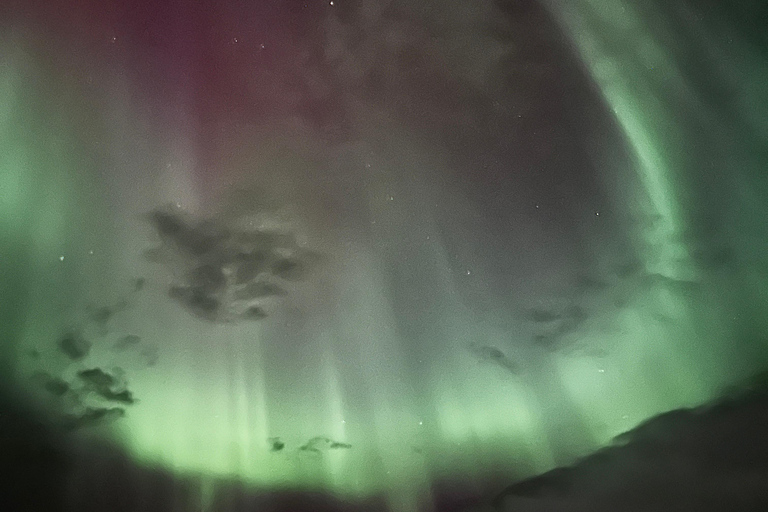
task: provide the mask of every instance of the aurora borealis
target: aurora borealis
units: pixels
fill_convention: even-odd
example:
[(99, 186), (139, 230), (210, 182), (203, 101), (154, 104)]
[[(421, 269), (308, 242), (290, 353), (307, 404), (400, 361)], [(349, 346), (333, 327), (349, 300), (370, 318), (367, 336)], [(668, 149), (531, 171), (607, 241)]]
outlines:
[[(714, 2), (626, 2), (484, 1), (468, 7), (429, 1), (224, 1), (191, 5), (178, 1), (31, 2), (18, 0), (0, 7), (0, 216), (2, 385), (52, 419), (104, 417), (96, 411), (120, 407), (114, 422), (74, 429), (72, 446), (87, 446), (93, 437), (112, 441), (138, 464), (195, 480), (202, 510), (213, 509), (218, 482), (232, 478), (256, 489), (320, 489), (354, 500), (383, 494), (392, 511), (430, 510), (434, 482), (458, 482), (479, 492), (574, 461), (655, 414), (708, 400), (768, 364), (765, 314), (768, 309), (768, 123), (768, 42), (762, 30), (768, 11), (756, 1), (729, 8)], [(192, 264), (165, 248), (149, 216), (162, 207), (239, 233), (276, 232), (306, 252), (321, 255), (305, 279), (289, 280), (276, 273), (265, 318), (216, 322), (194, 315), (170, 295)], [(73, 469), (71, 486), (82, 486), (90, 468)]]

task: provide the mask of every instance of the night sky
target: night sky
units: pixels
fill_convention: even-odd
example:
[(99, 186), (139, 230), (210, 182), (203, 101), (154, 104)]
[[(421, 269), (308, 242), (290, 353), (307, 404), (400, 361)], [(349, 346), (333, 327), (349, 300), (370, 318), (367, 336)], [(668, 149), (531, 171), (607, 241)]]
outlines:
[(9, 0), (0, 7), (0, 262), (3, 386), (77, 446), (107, 440), (143, 466), (199, 480), (203, 503), (218, 479), (234, 479), (261, 489), (320, 489), (352, 500), (383, 494), (391, 511), (428, 510), (433, 482), (455, 479), (480, 490), (571, 463), (657, 413), (705, 402), (768, 364), (768, 181), (764, 175), (768, 152), (768, 10), (758, 1), (726, 7), (714, 0), (633, 2), (496, 0), (467, 3), (441, 1), (47, 1)]

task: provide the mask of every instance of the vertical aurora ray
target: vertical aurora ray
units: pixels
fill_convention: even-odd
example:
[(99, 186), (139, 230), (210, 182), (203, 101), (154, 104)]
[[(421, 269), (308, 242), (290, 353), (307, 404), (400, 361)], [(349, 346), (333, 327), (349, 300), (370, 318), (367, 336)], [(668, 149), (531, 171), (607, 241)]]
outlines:
[[(687, 220), (681, 208), (681, 191), (685, 186), (682, 170), (690, 163), (685, 160), (685, 133), (675, 115), (676, 110), (672, 104), (681, 98), (685, 101), (695, 101), (679, 69), (679, 64), (666, 52), (658, 35), (660, 27), (652, 28), (652, 21), (639, 12), (641, 8), (625, 2), (604, 3), (587, 1), (576, 4), (553, 5), (552, 9), (575, 43), (578, 52), (602, 94), (609, 111), (613, 113), (636, 158), (636, 169), (643, 189), (637, 191), (637, 216), (652, 219), (651, 225), (639, 233), (641, 257), (649, 271), (678, 279), (696, 279), (697, 270), (684, 243), (675, 241), (683, 238)], [(656, 75), (662, 75), (673, 94), (660, 91)]]
[[(661, 9), (592, 1), (552, 5), (602, 95), (604, 109), (621, 131), (617, 144), (629, 149), (631, 161), (601, 162), (606, 174), (629, 176), (617, 196), (629, 197), (627, 217), (647, 220), (631, 228), (648, 283), (614, 279), (609, 286), (626, 286), (627, 307), (596, 302), (569, 340), (588, 348), (610, 346), (604, 355), (575, 355), (534, 346), (530, 307), (558, 303), (551, 293), (568, 293), (574, 277), (566, 251), (578, 245), (558, 241), (561, 225), (546, 233), (545, 222), (514, 216), (522, 224), (493, 231), (494, 213), (464, 196), (477, 169), (450, 170), (446, 148), (430, 148), (386, 110), (363, 106), (356, 130), (365, 151), (336, 147), (316, 152), (313, 129), (275, 122), (306, 151), (297, 156), (241, 126), (261, 118), (232, 121), (225, 117), (261, 98), (261, 82), (246, 93), (228, 89), (236, 80), (199, 84), (192, 53), (177, 67), (184, 76), (166, 112), (148, 114), (140, 88), (114, 69), (95, 109), (92, 92), (61, 79), (61, 70), (46, 69), (41, 55), (11, 52), (0, 59), (0, 205), (4, 259), (23, 269), (15, 287), (30, 297), (20, 303), (18, 353), (50, 338), (92, 301), (112, 301), (132, 278), (146, 277), (145, 294), (111, 324), (115, 332), (83, 362), (63, 368), (71, 375), (77, 367), (122, 365), (139, 402), (107, 434), (141, 464), (199, 478), (199, 507), (214, 510), (220, 481), (234, 479), (256, 489), (321, 489), (356, 498), (385, 492), (395, 512), (414, 510), (428, 498), (434, 481), (480, 482), (493, 471), (522, 476), (566, 463), (655, 413), (704, 400), (731, 376), (741, 359), (719, 341), (733, 334), (741, 304), (761, 314), (768, 303), (765, 276), (741, 272), (736, 286), (708, 277), (689, 238), (699, 198), (690, 191), (707, 142), (726, 139), (728, 129), (715, 123), (721, 111), (709, 106), (666, 43), (681, 37), (657, 22), (667, 16)], [(328, 238), (334, 260), (328, 273), (266, 322), (247, 325), (212, 325), (193, 318), (167, 296), (170, 277), (140, 257), (154, 235), (138, 218), (167, 201), (204, 215), (217, 211), (215, 191), (237, 184), (238, 174), (275, 182), (276, 200), (301, 198), (303, 189), (310, 204), (297, 207), (318, 238)], [(752, 172), (734, 173), (729, 185), (743, 191), (752, 212), (765, 216), (758, 157), (743, 148), (751, 143), (742, 141), (739, 161)], [(742, 125), (757, 139), (768, 133), (761, 115), (766, 105), (758, 87), (745, 87), (735, 117), (721, 124)], [(150, 367), (138, 357), (121, 359), (107, 346), (126, 333), (157, 349), (157, 363)], [(204, 86), (227, 90), (211, 102), (213, 113), (197, 111)], [(496, 280), (514, 283), (502, 299), (490, 293)], [(55, 354), (42, 354), (50, 372), (63, 369)], [(242, 136), (218, 141), (218, 123)], [(481, 296), (490, 307), (481, 314), (467, 298)], [(332, 164), (356, 160), (354, 172), (344, 173)], [(254, 45), (248, 69), (266, 53)], [(227, 147), (214, 157), (199, 146)], [(768, 228), (751, 226), (749, 233), (758, 239)], [(324, 192), (333, 199), (326, 204), (311, 203)], [(730, 74), (736, 65), (713, 57)], [(506, 175), (523, 170), (497, 163)], [(280, 91), (286, 104), (296, 101), (291, 92)], [(515, 254), (486, 256), (497, 247)], [(752, 295), (737, 302), (741, 285)], [(233, 39), (220, 46), (239, 53)], [(483, 244), (508, 236), (491, 250)], [(750, 83), (764, 76), (756, 65)], [(503, 191), (527, 187), (524, 179)], [(243, 104), (225, 102), (244, 93)], [(19, 354), (20, 370), (31, 364)], [(7, 246), (20, 248), (6, 259)], [(717, 151), (730, 156), (726, 142)], [(394, 30), (389, 40), (407, 36)]]
[[(0, 314), (4, 326), (0, 354), (0, 361), (3, 384), (7, 385), (14, 372), (14, 348), (23, 329), (23, 320), (29, 297), (27, 288), (28, 268), (25, 260), (31, 256), (31, 243), (23, 228), (29, 222), (31, 211), (26, 200), (34, 186), (24, 171), (26, 157), (17, 119), (21, 100), (19, 88), (23, 75), (19, 66), (20, 52), (6, 52), (0, 60), (0, 88), (3, 100), (0, 104), (0, 139), (2, 146), (0, 161), (0, 243), (0, 253), (6, 269), (0, 281), (1, 293), (16, 296), (15, 307), (4, 306)], [(10, 35), (2, 34), (0, 42), (4, 47), (8, 47), (14, 42)]]
[[(3, 53), (0, 82), (4, 90), (0, 142), (3, 147), (0, 169), (3, 246), (4, 259), (3, 292), (6, 303), (21, 308), (7, 319), (5, 335), (10, 337), (3, 348), (20, 351), (20, 340), (51, 336), (56, 326), (71, 314), (73, 304), (85, 287), (78, 277), (89, 266), (87, 245), (96, 234), (72, 233), (71, 228), (97, 212), (102, 205), (98, 188), (91, 176), (97, 163), (75, 131), (64, 127), (71, 123), (89, 133), (88, 123), (93, 122), (77, 99), (69, 103), (58, 101), (61, 96), (78, 97), (78, 85), (66, 80), (54, 84), (45, 78), (54, 72), (55, 64), (34, 58), (35, 38), (20, 30), (2, 32), (3, 46), (9, 50)], [(24, 319), (15, 340), (12, 324)], [(52, 298), (49, 292), (53, 287), (62, 291)], [(9, 314), (15, 307), (3, 307)], [(17, 352), (12, 359), (19, 363)]]
[[(668, 355), (644, 387), (666, 394), (666, 407), (672, 406), (675, 393), (662, 388), (692, 391), (684, 401), (711, 394), (713, 382), (731, 379), (734, 368), (753, 366), (730, 349), (731, 340), (749, 332), (746, 350), (756, 355), (764, 344), (755, 333), (765, 306), (764, 293), (747, 291), (760, 305), (750, 309), (750, 317), (738, 313), (744, 300), (733, 297), (748, 289), (765, 288), (765, 277), (756, 277), (754, 268), (765, 268), (763, 259), (752, 255), (764, 230), (743, 224), (750, 216), (765, 217), (765, 206), (743, 208), (751, 200), (741, 184), (745, 179), (762, 188), (756, 176), (764, 165), (765, 149), (758, 135), (766, 129), (743, 105), (754, 105), (754, 112), (763, 111), (768, 101), (765, 91), (758, 91), (754, 85), (765, 82), (768, 67), (755, 40), (760, 41), (759, 27), (752, 33), (745, 32), (747, 12), (762, 10), (757, 3), (746, 3), (738, 21), (714, 4), (602, 2), (548, 2), (550, 9), (588, 71), (622, 134), (611, 142), (621, 145), (625, 142), (631, 153), (629, 164), (611, 158), (605, 142), (594, 152), (618, 198), (629, 208), (628, 216), (634, 220), (626, 227), (635, 233), (637, 253), (648, 272), (663, 278), (646, 298), (678, 322), (671, 332), (641, 316), (625, 324), (628, 331), (645, 332), (643, 345), (648, 349), (659, 340), (674, 338), (676, 343), (659, 343), (657, 350)], [(744, 257), (743, 268), (726, 279), (717, 275), (703, 248), (712, 243), (713, 233), (727, 240)], [(696, 283), (705, 291), (691, 294), (681, 290), (683, 283)], [(765, 362), (761, 355), (755, 362), (757, 367)]]

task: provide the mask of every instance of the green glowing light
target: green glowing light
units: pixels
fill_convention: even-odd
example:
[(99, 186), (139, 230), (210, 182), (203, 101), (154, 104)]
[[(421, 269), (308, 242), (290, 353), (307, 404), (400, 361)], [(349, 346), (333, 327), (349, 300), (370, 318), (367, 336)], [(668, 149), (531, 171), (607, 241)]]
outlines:
[[(420, 342), (430, 347), (432, 358), (408, 361), (402, 338), (388, 292), (384, 249), (347, 255), (338, 290), (339, 303), (332, 318), (311, 318), (288, 337), (276, 326), (213, 326), (189, 319), (170, 302), (153, 267), (135, 262), (146, 238), (112, 221), (127, 211), (114, 212), (106, 199), (94, 200), (94, 182), (106, 188), (85, 144), (77, 143), (79, 129), (68, 115), (87, 110), (75, 100), (53, 116), (49, 111), (62, 86), (52, 70), (38, 68), (21, 57), (6, 61), (0, 73), (0, 225), (11, 227), (21, 245), (33, 247), (29, 260), (31, 304), (17, 352), (40, 347), (43, 340), (54, 340), (94, 295), (107, 301), (123, 293), (121, 286), (139, 272), (158, 286), (116, 321), (114, 337), (133, 336), (158, 348), (159, 362), (149, 369), (139, 358), (110, 350), (111, 334), (100, 336), (84, 362), (65, 361), (51, 348), (37, 362), (18, 358), (22, 372), (39, 366), (70, 378), (82, 366), (125, 369), (138, 402), (110, 433), (141, 462), (207, 478), (234, 477), (261, 488), (324, 488), (355, 497), (398, 489), (397, 510), (429, 491), (430, 477), (480, 474), (485, 466), (513, 473), (543, 471), (558, 463), (563, 447), (577, 451), (594, 448), (657, 412), (706, 400), (730, 375), (728, 347), (713, 341), (731, 335), (730, 327), (717, 312), (719, 293), (716, 283), (698, 282), (701, 272), (685, 236), (691, 224), (685, 196), (693, 164), (686, 149), (692, 131), (676, 117), (678, 99), (701, 105), (679, 64), (663, 45), (664, 34), (655, 28), (648, 13), (628, 3), (594, 2), (558, 2), (554, 11), (569, 33), (631, 150), (639, 189), (630, 191), (636, 216), (652, 220), (635, 233), (647, 283), (638, 277), (624, 305), (592, 315), (576, 341), (599, 346), (608, 336), (614, 341), (612, 351), (603, 357), (582, 357), (530, 348), (530, 338), (515, 331), (502, 333), (478, 321), (458, 299), (447, 255), (434, 248), (428, 255), (431, 267), (423, 271), (435, 281), (430, 313), (437, 320)], [(496, 340), (521, 349), (514, 356), (521, 372), (475, 360), (467, 348), (469, 339)], [(371, 207), (392, 222), (374, 234), (395, 246), (415, 222), (398, 193), (395, 203)], [(767, 304), (765, 281), (750, 280), (761, 305)], [(742, 106), (757, 132), (767, 133), (760, 120)], [(148, 174), (141, 184), (148, 189), (164, 177)], [(577, 431), (579, 439), (570, 444), (562, 432)], [(119, 190), (127, 197), (147, 190)], [(393, 157), (392, 167), (409, 165)], [(561, 405), (574, 406), (561, 416)], [(166, 148), (152, 148), (161, 156)]]

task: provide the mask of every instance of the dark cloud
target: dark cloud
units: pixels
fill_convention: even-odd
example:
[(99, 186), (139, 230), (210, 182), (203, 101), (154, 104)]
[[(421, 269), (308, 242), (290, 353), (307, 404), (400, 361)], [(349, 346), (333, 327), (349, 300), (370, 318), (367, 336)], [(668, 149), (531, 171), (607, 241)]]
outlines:
[(51, 375), (45, 372), (36, 372), (32, 377), (33, 382), (34, 382), (41, 387), (48, 393), (55, 397), (63, 397), (70, 389), (69, 383), (62, 379)]
[(76, 331), (70, 331), (65, 334), (59, 339), (58, 344), (59, 349), (69, 358), (76, 361), (85, 358), (91, 350), (91, 342), (84, 337), (83, 335)]
[(82, 370), (77, 373), (78, 378), (86, 385), (86, 389), (95, 393), (107, 401), (122, 403), (128, 405), (134, 404), (136, 400), (131, 392), (125, 388), (125, 382), (111, 373), (107, 372), (100, 368), (93, 368)]
[(500, 367), (513, 374), (517, 374), (521, 371), (519, 365), (506, 355), (501, 350), (496, 347), (490, 346), (483, 346), (474, 344), (470, 344), (470, 349), (480, 361), (490, 363)]
[(93, 408), (89, 407), (79, 414), (68, 414), (63, 419), (63, 425), (66, 430), (75, 430), (103, 425), (111, 423), (125, 416), (125, 410), (119, 407), (101, 408)]
[(163, 243), (162, 248), (154, 250), (153, 254), (173, 252), (186, 258), (150, 258), (155, 262), (164, 263), (173, 269), (175, 265), (192, 268), (184, 273), (185, 279), (169, 288), (169, 297), (181, 303), (186, 309), (197, 317), (210, 322), (223, 323), (245, 320), (259, 320), (268, 317), (269, 300), (289, 296), (288, 284), (305, 281), (322, 261), (321, 253), (298, 245), (294, 233), (263, 229), (252, 221), (236, 218), (225, 222), (210, 219), (195, 221), (177, 207), (154, 210), (149, 216)]
[(132, 334), (128, 334), (119, 337), (115, 343), (113, 349), (120, 351), (136, 347), (141, 341), (141, 337), (137, 335)]
[(299, 451), (310, 452), (317, 454), (321, 454), (325, 451), (331, 449), (350, 449), (352, 444), (334, 441), (326, 437), (320, 436), (311, 438), (307, 443), (299, 447)]
[(285, 443), (278, 437), (272, 437), (274, 438), (269, 438), (268, 441), (270, 447), (270, 451), (273, 452), (277, 452), (282, 451), (285, 447)]

